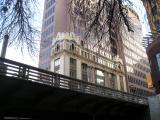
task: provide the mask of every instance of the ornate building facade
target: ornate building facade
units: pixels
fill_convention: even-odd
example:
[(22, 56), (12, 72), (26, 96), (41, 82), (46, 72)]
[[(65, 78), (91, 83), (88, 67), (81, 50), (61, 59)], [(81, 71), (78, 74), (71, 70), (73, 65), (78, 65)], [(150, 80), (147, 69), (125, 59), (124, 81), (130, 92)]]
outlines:
[(109, 56), (109, 54), (102, 50), (100, 50), (96, 47), (95, 46), (94, 48), (92, 44), (87, 44), (73, 33), (58, 33), (56, 40), (53, 45), (52, 47), (51, 66), (51, 71), (69, 76), (75, 78), (107, 87), (114, 89), (123, 91), (127, 92), (127, 87), (125, 79), (124, 66), (121, 59), (119, 58), (114, 59), (116, 60), (111, 60), (111, 56)]

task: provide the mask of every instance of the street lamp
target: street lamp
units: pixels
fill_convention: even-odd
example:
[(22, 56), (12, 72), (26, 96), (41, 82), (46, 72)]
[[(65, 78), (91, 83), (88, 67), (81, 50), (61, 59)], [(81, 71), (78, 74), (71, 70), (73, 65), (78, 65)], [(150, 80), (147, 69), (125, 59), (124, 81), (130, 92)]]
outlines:
[(10, 35), (6, 34), (4, 35), (4, 39), (1, 52), (1, 57), (4, 58), (5, 58), (8, 44), (9, 36)]
[[(8, 44), (9, 36), (10, 35), (6, 34), (4, 35), (4, 39), (1, 52), (1, 57), (4, 58), (5, 58)], [(2, 62), (0, 66), (1, 69), (0, 70), (1, 74), (4, 74), (5, 75), (7, 70), (7, 66)]]

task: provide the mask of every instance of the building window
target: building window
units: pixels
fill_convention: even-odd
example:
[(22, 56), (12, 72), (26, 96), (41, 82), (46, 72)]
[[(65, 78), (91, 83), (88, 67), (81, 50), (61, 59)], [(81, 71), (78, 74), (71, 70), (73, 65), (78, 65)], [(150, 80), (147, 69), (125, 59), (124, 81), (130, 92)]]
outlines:
[(54, 72), (59, 73), (60, 73), (60, 58), (57, 58), (54, 62)]
[(130, 87), (129, 85), (130, 92), (134, 94), (136, 94), (136, 89), (132, 84)]
[(70, 58), (70, 77), (75, 78), (76, 78), (77, 73), (76, 68), (77, 70), (76, 63), (76, 59)]
[(58, 52), (60, 49), (60, 45), (58, 43), (56, 46), (56, 50), (54, 51)]
[(111, 42), (111, 52), (113, 57), (117, 55), (117, 47), (116, 43), (114, 39), (112, 39)]
[(110, 85), (110, 89), (111, 88), (115, 89), (116, 87), (116, 76), (113, 74), (109, 74)]
[(104, 86), (104, 72), (100, 70), (97, 69), (96, 72), (96, 83), (100, 85)]
[(72, 43), (70, 46), (70, 50), (73, 51), (75, 50), (75, 45)]
[(84, 51), (82, 49), (81, 54), (83, 57), (84, 55)]
[(84, 42), (85, 41), (81, 40), (81, 46), (84, 47)]
[(120, 90), (124, 91), (124, 87), (123, 76), (119, 76), (120, 82)]
[(88, 72), (87, 68), (88, 70), (88, 65), (84, 63), (82, 63), (81, 67), (82, 65), (82, 80), (87, 81), (88, 81)]
[(93, 61), (95, 61), (95, 56), (93, 54)]

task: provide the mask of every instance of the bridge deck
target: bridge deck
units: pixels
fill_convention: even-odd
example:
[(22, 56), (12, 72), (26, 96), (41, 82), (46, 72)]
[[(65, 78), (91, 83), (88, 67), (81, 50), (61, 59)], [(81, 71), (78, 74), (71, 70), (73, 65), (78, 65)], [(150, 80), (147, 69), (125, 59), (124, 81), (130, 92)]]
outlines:
[[(72, 119), (73, 115), (79, 116), (78, 118), (76, 117), (77, 120), (85, 118), (89, 118), (95, 116), (102, 115), (111, 118), (115, 117), (125, 119), (131, 119), (141, 120), (143, 115), (146, 114), (146, 110), (148, 110), (148, 104), (146, 98), (114, 90), (100, 86), (64, 76), (23, 64), (18, 63), (13, 61), (0, 58), (0, 117), (9, 116), (14, 116), (19, 115), (17, 116), (38, 117), (53, 117), (51, 113), (54, 113), (54, 116), (64, 119), (68, 117)], [(129, 116), (133, 116), (132, 118)]]
[[(91, 94), (83, 93), (71, 90), (67, 90), (62, 88), (53, 87), (46, 85), (34, 82), (22, 80), (17, 79), (17, 78), (2, 76), (0, 74), (0, 117), (17, 116), (31, 118), (47, 118), (45, 117), (62, 119), (63, 120), (68, 117), (68, 119), (74, 119), (81, 120), (85, 118), (87, 120), (95, 115), (95, 116), (99, 116), (104, 115), (111, 119), (114, 117), (125, 120), (136, 120), (143, 120), (141, 117), (145, 115), (148, 109), (148, 106), (147, 106), (140, 104), (113, 99), (95, 95)], [(76, 115), (76, 118), (72, 118), (75, 117), (75, 116), (72, 115)]]
[(99, 96), (104, 96), (104, 97), (116, 99), (125, 101), (130, 102), (141, 104), (148, 105), (147, 98), (145, 97), (131, 94), (116, 90), (108, 88), (98, 85), (80, 80), (72, 78), (62, 75), (58, 74), (48, 71), (43, 70), (38, 68), (23, 64), (13, 61), (1, 58), (0, 59), (0, 75), (8, 76), (9, 77), (13, 77), (25, 80), (39, 83), (44, 84), (51, 86), (56, 87), (73, 90), (76, 91), (80, 91), (78, 92), (93, 94)]

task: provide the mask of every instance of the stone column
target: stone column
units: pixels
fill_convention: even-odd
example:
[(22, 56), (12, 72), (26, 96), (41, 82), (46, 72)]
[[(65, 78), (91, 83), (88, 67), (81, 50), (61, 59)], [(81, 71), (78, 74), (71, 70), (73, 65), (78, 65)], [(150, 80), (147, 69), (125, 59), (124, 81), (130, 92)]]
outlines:
[(121, 90), (120, 82), (120, 78), (118, 73), (116, 76), (117, 78), (117, 82), (116, 80), (117, 84), (117, 89), (120, 90)]
[(64, 75), (65, 75), (65, 68), (64, 70), (65, 66), (64, 68), (65, 64), (65, 56), (63, 54), (60, 58), (60, 73)]
[(65, 53), (64, 58), (64, 62), (63, 60), (64, 64), (64, 75), (69, 76), (70, 76), (70, 59), (69, 55), (66, 55)]
[(105, 72), (104, 76), (105, 74), (105, 87), (109, 87), (110, 86), (110, 82), (109, 77), (107, 72)]
[(78, 58), (77, 61), (77, 79), (83, 80), (82, 79), (82, 75), (81, 62)]
[(96, 83), (96, 76), (95, 78), (96, 72), (95, 74), (95, 69), (96, 68), (92, 67), (92, 83)]
[(123, 81), (124, 87), (124, 91), (127, 92), (127, 85), (126, 80), (124, 75), (123, 77)]
[(52, 57), (51, 64), (51, 71), (54, 72), (54, 59)]

